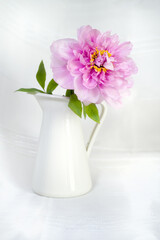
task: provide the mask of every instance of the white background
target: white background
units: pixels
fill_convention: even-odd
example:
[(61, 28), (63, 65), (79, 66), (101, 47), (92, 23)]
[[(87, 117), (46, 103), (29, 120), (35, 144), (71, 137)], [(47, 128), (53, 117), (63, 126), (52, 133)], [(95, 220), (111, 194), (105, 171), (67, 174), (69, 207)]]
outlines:
[[(160, 240), (160, 234), (160, 139), (160, 63), (159, 59), (160, 47), (160, 0), (78, 0), (0, 0), (0, 240), (75, 240)], [(39, 107), (33, 96), (21, 93), (13, 93), (17, 89), (23, 87), (38, 87), (35, 76), (39, 63), (43, 59), (46, 66), (48, 81), (53, 77), (50, 67), (50, 45), (55, 40), (68, 37), (76, 38), (76, 30), (82, 25), (88, 24), (102, 31), (110, 30), (119, 35), (122, 41), (130, 40), (134, 45), (132, 56), (139, 67), (139, 73), (134, 77), (135, 83), (130, 97), (124, 100), (123, 107), (116, 109), (108, 106), (108, 114), (96, 140), (90, 160), (90, 164), (93, 182), (93, 190), (88, 194), (79, 198), (63, 199), (52, 199), (39, 196), (32, 192), (32, 179), (42, 115)], [(92, 122), (88, 120), (83, 123), (86, 143), (93, 126)], [(63, 94), (62, 90), (57, 89), (57, 93)]]
[[(140, 72), (134, 77), (135, 83), (131, 96), (124, 100), (124, 104), (121, 108), (117, 109), (109, 107), (108, 115), (95, 143), (94, 147), (111, 151), (160, 151), (160, 72), (159, 61), (160, 39), (160, 29), (159, 25), (160, 19), (160, 2), (157, 0), (148, 1), (136, 0), (129, 1), (125, 0), (114, 0), (110, 1), (102, 0), (83, 0), (79, 1), (69, 0), (44, 0), (35, 1), (13, 0), (1, 0), (0, 3), (0, 130), (1, 134), (8, 138), (8, 134), (13, 137), (16, 133), (19, 136), (29, 137), (30, 140), (38, 139), (41, 121), (41, 110), (33, 97), (29, 95), (21, 93), (14, 93), (15, 90), (22, 87), (38, 87), (35, 76), (39, 63), (43, 59), (46, 66), (48, 81), (52, 78), (52, 73), (50, 67), (50, 45), (56, 39), (69, 37), (76, 38), (76, 31), (80, 26), (89, 24), (93, 27), (99, 29), (103, 32), (109, 30), (119, 35), (122, 41), (130, 40), (134, 45), (132, 56), (137, 64)], [(92, 123), (88, 121), (83, 124), (88, 133), (85, 133), (85, 139), (89, 136), (88, 126), (92, 129)], [(60, 95), (64, 91), (57, 90)]]

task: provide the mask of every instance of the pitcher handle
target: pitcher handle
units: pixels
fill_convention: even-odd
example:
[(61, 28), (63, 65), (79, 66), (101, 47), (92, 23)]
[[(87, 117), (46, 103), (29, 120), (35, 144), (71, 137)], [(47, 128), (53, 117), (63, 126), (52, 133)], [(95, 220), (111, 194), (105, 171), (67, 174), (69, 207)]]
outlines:
[(91, 151), (97, 135), (104, 121), (107, 111), (107, 106), (106, 102), (101, 102), (103, 103), (100, 103), (102, 111), (101, 110), (100, 119), (100, 123), (96, 123), (93, 129), (88, 142), (87, 145), (86, 150), (89, 157)]

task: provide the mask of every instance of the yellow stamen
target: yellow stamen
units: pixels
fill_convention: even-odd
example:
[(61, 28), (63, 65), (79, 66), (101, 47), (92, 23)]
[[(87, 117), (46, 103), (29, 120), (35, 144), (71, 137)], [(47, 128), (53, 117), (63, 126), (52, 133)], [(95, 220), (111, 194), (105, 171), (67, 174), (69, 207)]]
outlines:
[(102, 69), (105, 73), (107, 70), (106, 68), (102, 66), (103, 67), (99, 67), (95, 65), (94, 66), (94, 61), (98, 56), (99, 52), (101, 55), (101, 56), (105, 53), (107, 53), (108, 57), (111, 57), (113, 55), (106, 50), (98, 50), (97, 46), (95, 51), (91, 56), (90, 62), (91, 64), (91, 68), (90, 66), (91, 70), (93, 68), (96, 70), (94, 71), (101, 72)]
[(90, 67), (92, 69), (93, 68), (96, 70), (94, 71), (101, 72), (102, 69), (104, 72), (107, 72), (107, 69), (104, 67), (99, 67), (95, 65)]

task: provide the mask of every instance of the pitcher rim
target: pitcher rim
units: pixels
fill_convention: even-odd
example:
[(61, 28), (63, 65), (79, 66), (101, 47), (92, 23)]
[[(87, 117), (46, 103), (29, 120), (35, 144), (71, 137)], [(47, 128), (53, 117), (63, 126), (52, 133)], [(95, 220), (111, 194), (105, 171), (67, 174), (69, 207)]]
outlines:
[(35, 97), (39, 96), (37, 97), (47, 98), (61, 100), (68, 101), (69, 99), (69, 97), (64, 96), (56, 94), (52, 94), (42, 93), (39, 93), (35, 94)]

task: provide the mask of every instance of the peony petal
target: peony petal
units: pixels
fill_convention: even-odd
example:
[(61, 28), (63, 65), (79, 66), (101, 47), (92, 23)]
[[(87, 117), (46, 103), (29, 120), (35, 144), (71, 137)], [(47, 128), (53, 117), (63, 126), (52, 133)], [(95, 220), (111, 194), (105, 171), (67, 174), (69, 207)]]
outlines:
[(66, 89), (74, 89), (74, 85), (73, 80), (74, 80), (69, 71), (68, 71), (66, 66), (62, 67), (60, 67), (52, 68), (53, 72), (54, 80), (62, 87)]
[(138, 70), (137, 67), (132, 59), (128, 57), (127, 57), (124, 59), (125, 60), (115, 64), (115, 71), (123, 73), (123, 76), (126, 77), (127, 77), (133, 74), (136, 74)]
[(90, 77), (90, 76), (89, 72), (88, 74), (83, 74), (83, 85), (88, 89), (92, 89), (96, 87), (97, 86), (97, 82), (94, 78)]
[(52, 70), (54, 67), (62, 67), (66, 65), (67, 61), (66, 60), (62, 58), (57, 55), (52, 55), (51, 58), (51, 65), (50, 66)]
[(91, 103), (100, 103), (102, 100), (100, 95), (100, 91), (98, 87), (97, 87), (93, 89), (88, 89), (84, 86), (82, 82), (83, 82), (82, 78), (80, 77), (79, 77), (74, 80), (74, 89), (75, 93), (78, 97), (78, 99), (85, 103), (87, 105)]
[(73, 50), (75, 49), (75, 45), (77, 48), (79, 45), (77, 41), (73, 39), (62, 39), (58, 40), (52, 43), (50, 50), (51, 49), (52, 56), (54, 56), (58, 58), (59, 59), (63, 59), (67, 60), (74, 56)]
[(113, 56), (117, 56), (123, 58), (121, 57), (125, 57), (129, 55), (132, 49), (132, 45), (131, 42), (125, 42), (117, 46), (117, 48), (115, 48), (114, 53), (112, 51), (113, 55)]
[(88, 25), (86, 26), (82, 26), (79, 30), (78, 28), (77, 34), (78, 40), (81, 46), (84, 46), (85, 44), (93, 46), (96, 41), (97, 37), (100, 35), (100, 31), (99, 31), (96, 29), (92, 29), (92, 27)]
[(78, 48), (79, 46), (78, 42), (76, 40), (72, 39), (62, 39), (55, 41), (51, 46), (51, 54), (52, 52), (51, 61), (51, 66), (53, 73), (55, 81), (62, 87), (68, 89), (73, 89), (74, 85), (73, 84), (73, 78), (67, 68), (67, 64), (68, 60), (73, 58), (74, 56), (73, 49)]
[(87, 25), (88, 26), (83, 26), (78, 29), (77, 32), (77, 37), (80, 44), (82, 44), (84, 41), (86, 34), (88, 35), (88, 31), (89, 33), (92, 28), (91, 26)]
[(80, 62), (80, 61), (76, 59), (72, 59), (68, 61), (67, 64), (67, 68), (69, 72), (73, 75), (82, 74), (80, 71), (80, 69), (84, 67)]
[(105, 68), (109, 70), (114, 70), (114, 67), (112, 62), (105, 62), (104, 65)]
[(90, 58), (88, 57), (84, 57), (82, 54), (80, 57), (80, 62), (84, 65), (88, 65), (86, 64), (90, 63)]
[(111, 33), (112, 32), (108, 31), (104, 33), (99, 35), (97, 38), (97, 42), (96, 40), (97, 46), (99, 46), (101, 48), (105, 48), (106, 47), (105, 44), (107, 39), (110, 39)]
[(107, 86), (108, 87), (103, 87), (101, 88), (101, 92), (103, 96), (105, 99), (109, 98), (113, 100), (114, 101), (118, 101), (120, 99), (120, 95), (118, 90), (117, 89), (113, 87)]
[(95, 43), (96, 44), (97, 37), (101, 34), (100, 31), (99, 31), (96, 29), (92, 29), (90, 32), (88, 37), (87, 40), (88, 43)]

